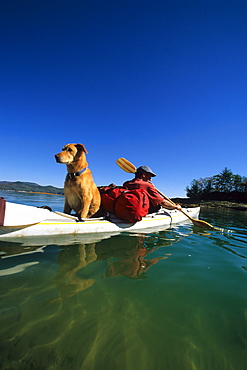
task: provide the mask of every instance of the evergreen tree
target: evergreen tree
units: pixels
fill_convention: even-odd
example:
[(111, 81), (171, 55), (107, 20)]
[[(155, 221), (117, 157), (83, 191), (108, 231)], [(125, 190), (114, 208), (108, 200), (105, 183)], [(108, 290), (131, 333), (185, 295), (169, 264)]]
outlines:
[(232, 190), (233, 186), (233, 175), (232, 171), (225, 167), (223, 171), (221, 171), (219, 175), (216, 175), (214, 180), (215, 182), (215, 187), (217, 191), (226, 192), (226, 193)]
[(199, 197), (197, 196), (201, 195), (202, 191), (201, 186), (199, 181), (194, 179), (194, 181), (193, 179), (190, 185), (192, 186), (188, 187), (187, 185), (186, 190), (187, 197), (193, 198), (194, 197)]
[(240, 191), (240, 192), (244, 190), (242, 190), (243, 186), (242, 181), (242, 177), (239, 175), (233, 175), (233, 190), (236, 191)]

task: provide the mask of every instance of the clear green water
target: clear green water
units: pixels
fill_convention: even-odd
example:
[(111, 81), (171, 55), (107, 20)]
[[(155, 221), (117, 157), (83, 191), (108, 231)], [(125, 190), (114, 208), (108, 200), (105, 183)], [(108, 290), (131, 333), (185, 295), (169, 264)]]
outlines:
[[(44, 246), (26, 247), (19, 244), (0, 242), (0, 295), (1, 299), (0, 322), (0, 343), (1, 369), (61, 369), (112, 370), (160, 369), (175, 370), (246, 370), (247, 356), (247, 291), (246, 286), (247, 212), (214, 210), (202, 212), (200, 218), (220, 227), (222, 231), (205, 231), (194, 228), (189, 222), (158, 233), (115, 236), (92, 244), (77, 243), (63, 246), (53, 244)], [(62, 210), (62, 199), (55, 196), (19, 195), (0, 192), (9, 200), (35, 204), (40, 203), (52, 205), (55, 210)]]

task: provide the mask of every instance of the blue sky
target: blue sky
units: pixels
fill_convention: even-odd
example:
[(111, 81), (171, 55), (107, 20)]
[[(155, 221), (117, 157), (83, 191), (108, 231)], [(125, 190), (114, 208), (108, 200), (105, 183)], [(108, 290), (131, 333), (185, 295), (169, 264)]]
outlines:
[(88, 151), (89, 166), (98, 185), (106, 185), (113, 182), (119, 185), (133, 176), (122, 171), (115, 163), (116, 158), (125, 157), (137, 166), (149, 165), (157, 175), (153, 184), (169, 197), (185, 196), (185, 188), (192, 180), (217, 174), (227, 167), (235, 174), (246, 176), (247, 98), (247, 2), (235, 0), (196, 0), (192, 1), (98, 0), (0, 0), (0, 36), (1, 40), (0, 89), (1, 94), (0, 115), (2, 159), (0, 163), (0, 180), (15, 181), (27, 181), (62, 187), (66, 172), (66, 167), (55, 162), (54, 156), (66, 143), (83, 143)]

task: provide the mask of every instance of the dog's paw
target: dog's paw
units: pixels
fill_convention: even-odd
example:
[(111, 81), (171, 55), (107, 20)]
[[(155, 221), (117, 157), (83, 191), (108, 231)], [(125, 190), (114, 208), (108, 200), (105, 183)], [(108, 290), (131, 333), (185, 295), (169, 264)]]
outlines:
[(86, 222), (80, 217), (78, 217), (76, 221), (77, 222)]
[(52, 212), (52, 208), (48, 206), (45, 205), (43, 206), (36, 207), (39, 208), (46, 209)]

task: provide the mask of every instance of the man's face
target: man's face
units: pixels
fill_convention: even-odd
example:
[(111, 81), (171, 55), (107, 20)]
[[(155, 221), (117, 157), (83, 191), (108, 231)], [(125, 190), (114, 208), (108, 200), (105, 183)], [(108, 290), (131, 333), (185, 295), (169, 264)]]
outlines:
[(143, 172), (142, 177), (143, 180), (146, 181), (151, 181), (152, 179), (152, 178), (151, 174), (147, 172)]

